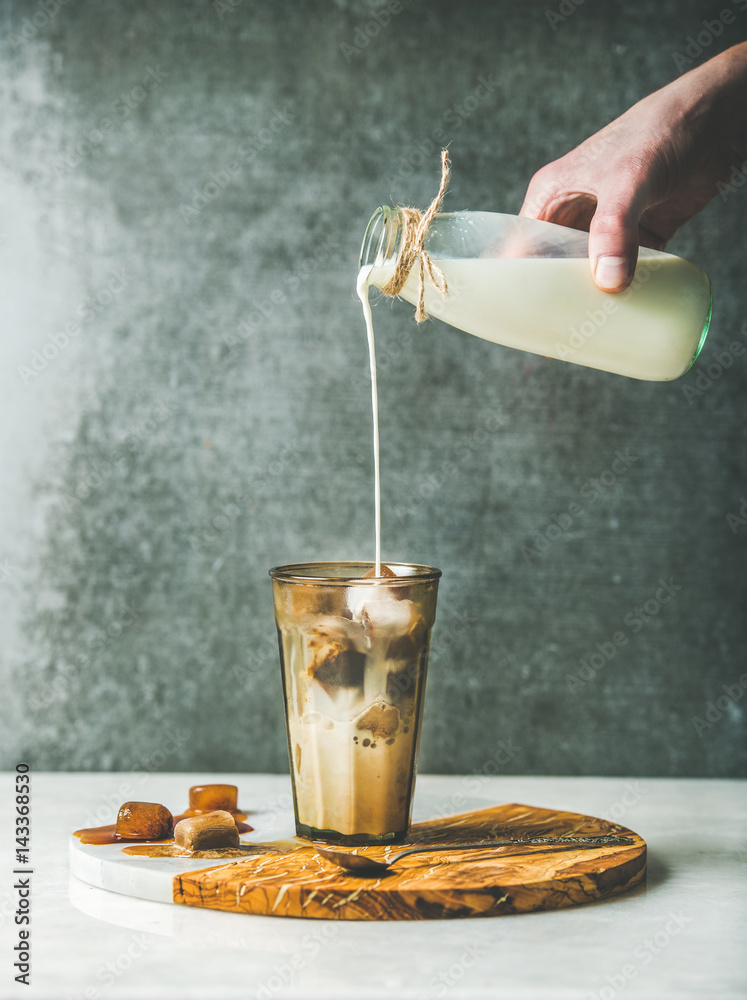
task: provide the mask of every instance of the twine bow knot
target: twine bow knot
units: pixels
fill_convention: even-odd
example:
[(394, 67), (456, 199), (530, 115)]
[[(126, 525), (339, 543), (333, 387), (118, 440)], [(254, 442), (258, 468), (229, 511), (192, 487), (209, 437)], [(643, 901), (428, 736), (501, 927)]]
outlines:
[(385, 295), (395, 296), (400, 293), (413, 267), (417, 263), (419, 276), (418, 287), (418, 297), (415, 316), (417, 322), (422, 323), (428, 318), (424, 304), (425, 276), (442, 297), (448, 293), (447, 281), (443, 273), (431, 260), (425, 245), (425, 240), (434, 216), (440, 211), (450, 175), (448, 150), (443, 149), (441, 155), (441, 182), (436, 196), (426, 211), (422, 213), (417, 209), (406, 207), (399, 207), (402, 219), (403, 231), (401, 246), (392, 277), (381, 289)]

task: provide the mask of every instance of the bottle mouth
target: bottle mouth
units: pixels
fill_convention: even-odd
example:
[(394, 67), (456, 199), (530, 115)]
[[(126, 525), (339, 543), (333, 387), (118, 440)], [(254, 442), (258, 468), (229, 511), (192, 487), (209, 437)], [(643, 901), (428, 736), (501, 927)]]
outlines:
[(359, 259), (359, 269), (370, 265), (381, 266), (389, 259), (397, 255), (399, 239), (401, 234), (400, 213), (397, 209), (386, 206), (381, 206), (375, 211), (370, 220), (366, 229), (361, 247)]

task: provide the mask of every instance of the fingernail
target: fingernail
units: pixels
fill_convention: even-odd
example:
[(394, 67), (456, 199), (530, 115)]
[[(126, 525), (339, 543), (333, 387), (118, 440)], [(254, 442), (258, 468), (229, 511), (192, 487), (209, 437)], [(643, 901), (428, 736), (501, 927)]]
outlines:
[(625, 282), (627, 275), (627, 262), (623, 257), (615, 256), (606, 256), (598, 259), (595, 272), (595, 282), (601, 287), (608, 290), (612, 290), (618, 288)]

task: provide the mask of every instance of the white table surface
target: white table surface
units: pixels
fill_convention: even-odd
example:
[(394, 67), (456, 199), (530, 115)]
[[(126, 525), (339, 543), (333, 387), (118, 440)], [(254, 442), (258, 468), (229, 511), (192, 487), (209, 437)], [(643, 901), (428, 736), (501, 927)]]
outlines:
[(483, 919), (384, 923), (305, 920), (247, 916), (130, 898), (86, 885), (68, 872), (69, 833), (95, 814), (101, 823), (113, 821), (118, 805), (127, 798), (162, 802), (174, 811), (186, 806), (188, 786), (209, 780), (237, 783), (241, 805), (252, 810), (251, 822), (265, 834), (281, 836), (293, 826), (289, 779), (279, 775), (100, 774), (32, 774), (32, 985), (28, 988), (13, 981), (11, 949), (18, 939), (13, 917), (16, 901), (9, 876), (15, 866), (11, 853), (13, 774), (0, 775), (1, 951), (0, 996), (68, 1000), (124, 998), (281, 1000), (288, 997), (321, 1000), (429, 1000), (436, 997), (571, 1000), (610, 1000), (614, 997), (726, 1000), (747, 998), (747, 782), (728, 780), (450, 776), (420, 776), (413, 818), (418, 820), (511, 801), (585, 813), (619, 821), (644, 836), (649, 846), (648, 883), (619, 898), (567, 910)]

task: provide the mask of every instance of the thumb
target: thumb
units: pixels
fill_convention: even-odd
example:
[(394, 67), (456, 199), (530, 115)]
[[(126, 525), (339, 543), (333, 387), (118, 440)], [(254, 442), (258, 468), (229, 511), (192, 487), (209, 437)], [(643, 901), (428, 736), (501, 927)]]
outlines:
[(638, 222), (645, 206), (643, 193), (632, 188), (626, 191), (624, 186), (620, 186), (619, 177), (613, 191), (600, 190), (597, 201), (597, 208), (589, 227), (589, 258), (593, 277), (598, 287), (607, 292), (620, 292), (629, 286), (633, 278), (637, 261), (639, 242)]

